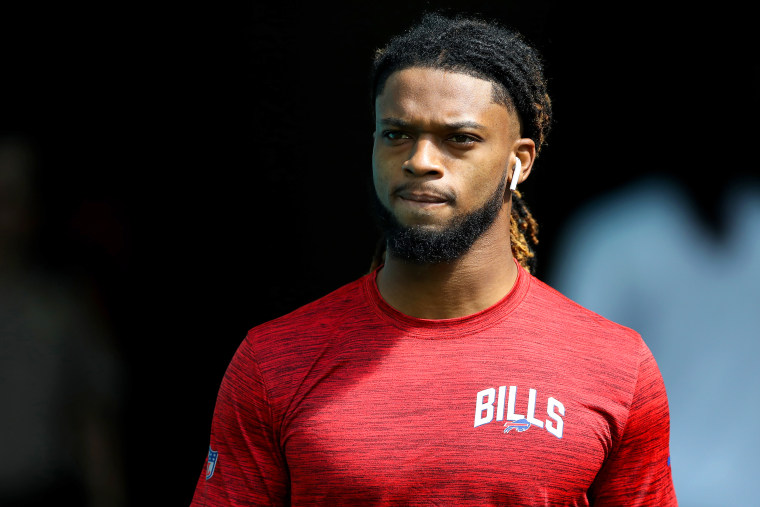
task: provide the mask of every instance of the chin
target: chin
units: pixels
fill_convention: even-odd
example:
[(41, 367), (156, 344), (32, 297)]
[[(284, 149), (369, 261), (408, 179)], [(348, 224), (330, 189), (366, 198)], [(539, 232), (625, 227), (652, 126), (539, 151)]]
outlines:
[(405, 227), (414, 227), (432, 230), (442, 230), (452, 223), (453, 220), (451, 216), (444, 217), (439, 213), (397, 213), (397, 212), (392, 215), (400, 226)]

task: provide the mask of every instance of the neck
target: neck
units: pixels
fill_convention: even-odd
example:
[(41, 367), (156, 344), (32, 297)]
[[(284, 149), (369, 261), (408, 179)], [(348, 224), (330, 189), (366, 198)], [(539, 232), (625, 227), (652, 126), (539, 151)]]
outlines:
[(451, 263), (427, 264), (413, 264), (394, 257), (390, 252), (386, 253), (386, 262), (377, 277), (378, 289), (386, 302), (404, 314), (417, 318), (440, 319), (454, 318), (474, 314), (491, 306), (503, 298), (511, 289), (516, 281), (518, 272), (512, 256), (509, 233), (509, 212), (501, 214), (486, 232), (477, 240), (466, 254)]

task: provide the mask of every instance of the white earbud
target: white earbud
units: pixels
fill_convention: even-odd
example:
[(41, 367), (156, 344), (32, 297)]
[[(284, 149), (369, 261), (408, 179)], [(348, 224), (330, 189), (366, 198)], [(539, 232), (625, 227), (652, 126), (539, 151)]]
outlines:
[(520, 158), (516, 158), (515, 168), (514, 169), (510, 187), (510, 190), (516, 190), (517, 185), (520, 175), (522, 167)]

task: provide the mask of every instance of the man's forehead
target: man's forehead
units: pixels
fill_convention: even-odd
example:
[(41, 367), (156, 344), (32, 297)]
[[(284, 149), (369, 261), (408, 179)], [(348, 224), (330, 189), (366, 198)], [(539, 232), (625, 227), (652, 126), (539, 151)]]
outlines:
[[(474, 120), (467, 119), (459, 120), (455, 119), (447, 120), (442, 119), (440, 120), (427, 123), (434, 123), (439, 126), (445, 127), (449, 129), (460, 129), (483, 130), (487, 130), (488, 127)], [(377, 118), (376, 123), (383, 126), (402, 128), (411, 128), (415, 127), (415, 122), (412, 120), (398, 117), (386, 116), (387, 117)]]
[(377, 96), (375, 104), (376, 120), (385, 124), (416, 123), (422, 121), (432, 124), (456, 126), (463, 128), (484, 128), (495, 121), (500, 123), (511, 117), (507, 107), (493, 100), (493, 82), (467, 74), (439, 69), (414, 67), (395, 72), (389, 76), (381, 93)]
[(402, 97), (418, 97), (422, 95), (432, 95), (442, 98), (453, 98), (459, 100), (468, 98), (491, 101), (493, 92), (493, 83), (489, 80), (473, 76), (467, 73), (435, 68), (423, 67), (411, 67), (394, 72), (387, 78), (382, 91), (377, 98), (390, 95)]

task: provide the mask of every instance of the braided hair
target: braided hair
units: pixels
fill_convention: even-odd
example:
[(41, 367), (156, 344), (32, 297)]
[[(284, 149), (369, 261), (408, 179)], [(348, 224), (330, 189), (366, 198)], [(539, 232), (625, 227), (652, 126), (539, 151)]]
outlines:
[[(421, 21), (406, 32), (391, 39), (387, 46), (376, 51), (371, 76), (372, 101), (382, 92), (388, 77), (394, 72), (413, 67), (426, 67), (462, 73), (493, 82), (493, 100), (517, 115), (522, 136), (534, 140), (537, 156), (545, 144), (551, 121), (551, 105), (539, 55), (519, 34), (494, 23), (472, 18), (459, 17), (451, 18), (435, 13), (430, 13), (423, 16)], [(510, 232), (512, 253), (521, 265), (530, 271), (536, 265), (534, 248), (537, 243), (538, 226), (519, 192), (515, 190), (512, 195), (513, 204), (511, 213)], [(385, 250), (385, 239), (379, 242), (372, 264), (372, 270), (383, 262)]]

